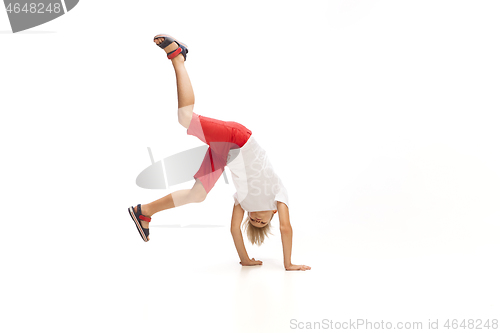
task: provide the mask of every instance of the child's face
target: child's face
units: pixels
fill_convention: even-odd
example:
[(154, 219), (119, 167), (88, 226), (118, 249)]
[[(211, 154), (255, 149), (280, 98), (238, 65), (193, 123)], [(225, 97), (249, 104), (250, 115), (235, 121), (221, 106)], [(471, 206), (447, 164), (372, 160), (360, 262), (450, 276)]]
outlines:
[(267, 225), (271, 219), (272, 217), (276, 212), (276, 210), (271, 210), (267, 211), (249, 212), (249, 216), (250, 218), (249, 223), (256, 227), (263, 227)]

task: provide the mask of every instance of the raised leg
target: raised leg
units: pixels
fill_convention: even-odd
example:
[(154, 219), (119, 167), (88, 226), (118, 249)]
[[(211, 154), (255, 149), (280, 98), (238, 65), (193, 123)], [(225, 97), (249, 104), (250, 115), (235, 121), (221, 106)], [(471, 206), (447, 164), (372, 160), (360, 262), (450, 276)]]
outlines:
[[(184, 58), (181, 54), (171, 60), (175, 71), (177, 87), (178, 103), (178, 120), (181, 125), (187, 129), (189, 126), (192, 116), (195, 100), (194, 92), (186, 69), (184, 65)], [(164, 51), (167, 53), (173, 51), (178, 48), (178, 44), (174, 42), (167, 47)], [(156, 39), (156, 43), (159, 44), (163, 42), (164, 38)]]

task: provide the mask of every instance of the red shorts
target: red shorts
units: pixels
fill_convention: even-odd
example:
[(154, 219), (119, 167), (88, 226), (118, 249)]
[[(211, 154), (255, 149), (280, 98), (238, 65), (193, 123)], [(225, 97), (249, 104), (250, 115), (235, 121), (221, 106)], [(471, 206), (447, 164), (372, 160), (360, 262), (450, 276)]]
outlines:
[(244, 145), (251, 136), (252, 132), (241, 124), (231, 121), (223, 121), (203, 116), (193, 113), (190, 124), (187, 130), (187, 134), (195, 136), (205, 143), (209, 145), (207, 151), (200, 168), (194, 176), (195, 179), (199, 179), (202, 183), (207, 193), (209, 193), (221, 175), (227, 163), (227, 159), (229, 150), (240, 148)]

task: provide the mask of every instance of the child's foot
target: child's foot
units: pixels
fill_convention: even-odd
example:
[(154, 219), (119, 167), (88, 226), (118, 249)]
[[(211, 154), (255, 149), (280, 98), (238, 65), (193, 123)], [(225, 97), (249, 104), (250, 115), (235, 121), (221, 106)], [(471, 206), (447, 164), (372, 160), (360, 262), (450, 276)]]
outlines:
[[(176, 42), (172, 42), (171, 44), (167, 46), (164, 50), (167, 53), (169, 53), (177, 49), (179, 46)], [(162, 37), (156, 38), (156, 36), (154, 40), (157, 45), (161, 44), (164, 40), (165, 38)]]
[[(167, 54), (171, 52), (176, 50), (179, 46), (176, 42), (172, 42), (171, 44), (167, 46), (164, 50)], [(166, 38), (160, 37), (155, 37), (155, 39), (154, 40), (157, 45), (161, 44), (165, 39)], [(177, 56), (170, 60), (175, 61), (180, 61), (184, 62), (185, 61), (184, 56)]]
[[(143, 228), (148, 229), (149, 229), (149, 223), (151, 222), (142, 221), (144, 220), (139, 220)], [(141, 209), (142, 215), (144, 215), (146, 217), (150, 217), (152, 216), (146, 215), (144, 208), (144, 205), (141, 205)], [(134, 207), (134, 212), (137, 213), (137, 206)], [(149, 240), (149, 236), (147, 236), (148, 242)]]

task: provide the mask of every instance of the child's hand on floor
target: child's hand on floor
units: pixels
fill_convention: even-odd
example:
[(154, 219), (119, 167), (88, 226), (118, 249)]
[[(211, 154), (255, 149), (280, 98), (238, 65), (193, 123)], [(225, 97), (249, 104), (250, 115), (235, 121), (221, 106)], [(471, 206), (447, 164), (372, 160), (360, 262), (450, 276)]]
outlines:
[(256, 260), (253, 258), (248, 261), (244, 262), (240, 262), (241, 265), (246, 266), (262, 265), (262, 261), (258, 260)]

